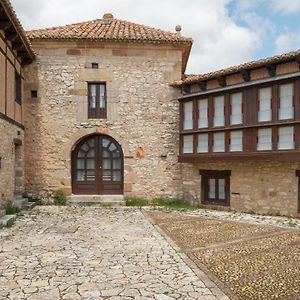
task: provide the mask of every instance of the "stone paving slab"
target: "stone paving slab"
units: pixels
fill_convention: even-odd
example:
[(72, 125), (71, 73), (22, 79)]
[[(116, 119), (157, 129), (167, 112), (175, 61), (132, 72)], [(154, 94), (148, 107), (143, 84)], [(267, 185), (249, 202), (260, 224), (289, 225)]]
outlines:
[(179, 299), (193, 299), (221, 300), (229, 299), (202, 273), (203, 281), (187, 263), (171, 244), (167, 241), (143, 215), (140, 210), (120, 208), (112, 209), (85, 207), (48, 207), (35, 208), (29, 215), (17, 220), (16, 225), (11, 228), (5, 228), (0, 231), (0, 299), (21, 299), (36, 300), (47, 299), (52, 300), (59, 299), (63, 300), (100, 299), (154, 299), (158, 300)]

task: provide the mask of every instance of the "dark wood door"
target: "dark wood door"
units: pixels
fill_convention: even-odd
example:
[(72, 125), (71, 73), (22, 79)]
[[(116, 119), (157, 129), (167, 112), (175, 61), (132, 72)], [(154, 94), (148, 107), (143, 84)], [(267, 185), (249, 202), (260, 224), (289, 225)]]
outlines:
[(115, 140), (108, 136), (102, 135), (93, 135), (86, 138), (79, 143), (72, 154), (72, 188), (74, 194), (123, 194), (123, 153), (121, 147)]

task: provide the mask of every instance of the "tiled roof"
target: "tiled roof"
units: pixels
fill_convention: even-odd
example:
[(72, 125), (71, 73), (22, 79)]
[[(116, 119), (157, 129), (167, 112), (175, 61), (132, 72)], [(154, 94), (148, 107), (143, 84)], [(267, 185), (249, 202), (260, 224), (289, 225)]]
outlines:
[(244, 70), (251, 70), (262, 67), (267, 66), (272, 64), (281, 63), (292, 60), (300, 56), (300, 50), (290, 52), (262, 59), (241, 64), (236, 66), (232, 66), (228, 68), (223, 69), (212, 72), (201, 74), (189, 75), (185, 75), (184, 79), (176, 82), (171, 85), (175, 86), (179, 86), (183, 84), (190, 84), (213, 79), (229, 75), (240, 72)]
[(63, 26), (49, 28), (29, 31), (26, 33), (31, 40), (51, 39), (58, 40), (80, 40), (84, 39), (106, 41), (130, 41), (137, 42), (160, 43), (167, 43), (192, 44), (192, 39), (183, 37), (179, 34), (165, 31), (158, 29), (113, 18), (111, 14), (106, 14), (100, 19)]
[(5, 13), (7, 17), (10, 21), (13, 26), (14, 30), (17, 32), (19, 37), (21, 41), (25, 47), (29, 57), (33, 60), (35, 58), (35, 54), (30, 43), (29, 39), (28, 39), (24, 30), (12, 6), (9, 0), (1, 0), (0, 4), (4, 10)]

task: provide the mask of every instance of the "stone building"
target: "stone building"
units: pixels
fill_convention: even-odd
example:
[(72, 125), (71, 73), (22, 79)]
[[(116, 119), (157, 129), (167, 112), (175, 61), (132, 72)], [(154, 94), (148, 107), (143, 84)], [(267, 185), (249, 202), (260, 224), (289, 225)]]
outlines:
[(23, 96), (24, 66), (30, 64), (34, 58), (34, 54), (31, 48), (28, 40), (9, 2), (4, 0), (0, 2), (0, 216), (7, 204), (13, 197), (15, 193), (19, 193), (23, 191), (24, 177), (24, 109)]
[(8, 1), (2, 1), (0, 13), (1, 53), (1, 84), (7, 88), (0, 88), (0, 138), (5, 142), (0, 145), (0, 184), (2, 205), (25, 189), (40, 198), (49, 199), (55, 191), (62, 189), (71, 201), (122, 201), (124, 196), (138, 196), (147, 198), (164, 197), (183, 197), (203, 206), (263, 213), (276, 213), (297, 216), (300, 208), (299, 194), (300, 154), (300, 50), (206, 74), (194, 75), (184, 75), (192, 45), (192, 39), (181, 36), (179, 25), (173, 33), (117, 19), (110, 13), (96, 20), (58, 27), (29, 31), (26, 37)]

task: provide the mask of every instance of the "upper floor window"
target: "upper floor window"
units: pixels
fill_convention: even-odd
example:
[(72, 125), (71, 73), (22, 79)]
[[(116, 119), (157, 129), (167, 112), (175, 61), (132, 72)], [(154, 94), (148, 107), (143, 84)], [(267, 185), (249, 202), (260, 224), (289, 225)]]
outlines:
[(284, 150), (293, 149), (295, 148), (294, 133), (294, 127), (292, 126), (288, 127), (279, 127), (278, 136), (278, 150)]
[(270, 87), (266, 88), (259, 89), (258, 96), (259, 97), (258, 102), (258, 121), (260, 122), (271, 121), (272, 119), (272, 106), (271, 101), (272, 103), (272, 91)]
[(224, 103), (224, 96), (220, 96), (213, 98), (214, 102), (213, 101), (214, 107), (214, 118), (213, 123), (214, 127), (220, 126), (224, 126), (225, 121), (225, 117), (224, 110), (225, 110)]
[(20, 104), (22, 103), (22, 80), (20, 75), (16, 72), (15, 73), (15, 101)]
[(242, 97), (242, 93), (236, 93), (231, 95), (231, 109), (230, 124), (233, 125), (238, 124), (242, 124), (243, 120), (243, 116)]
[(208, 133), (202, 133), (204, 134), (199, 134), (198, 137), (198, 142), (197, 153), (207, 153), (209, 150), (208, 142), (209, 138)]
[(184, 113), (183, 128), (184, 130), (193, 129), (193, 102), (191, 101), (189, 102), (185, 102), (183, 107)]
[(198, 100), (198, 114), (199, 112), (198, 121), (198, 128), (204, 128), (208, 127), (208, 99), (200, 99), (202, 100)]
[(183, 153), (188, 154), (188, 153), (192, 153), (194, 152), (193, 149), (193, 135), (184, 135), (183, 138)]
[(107, 117), (107, 110), (106, 89), (106, 84), (104, 83), (89, 83), (88, 86), (88, 117), (90, 118), (94, 118), (98, 119)]
[(225, 133), (223, 132), (213, 133), (213, 152), (225, 152)]
[(293, 87), (294, 87), (293, 84), (285, 84), (280, 86), (279, 90), (280, 89), (279, 93), (280, 97), (279, 110), (279, 120), (290, 119), (294, 118), (294, 114)]
[(267, 150), (272, 150), (272, 129), (270, 128), (266, 128), (264, 129), (258, 129), (257, 144), (257, 149), (258, 151)]
[(229, 146), (230, 152), (240, 151), (243, 151), (243, 131), (241, 130), (237, 131), (231, 131), (230, 134), (230, 148)]

